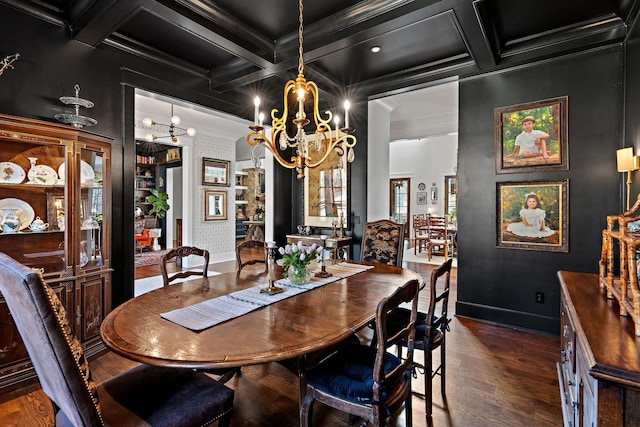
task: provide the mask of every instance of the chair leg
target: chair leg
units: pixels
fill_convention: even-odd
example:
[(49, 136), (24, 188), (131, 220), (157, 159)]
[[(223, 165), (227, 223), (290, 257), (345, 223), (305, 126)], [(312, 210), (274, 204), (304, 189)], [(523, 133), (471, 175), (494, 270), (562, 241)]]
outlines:
[(441, 346), (441, 353), (440, 357), (441, 359), (440, 366), (441, 388), (441, 392), (443, 399), (446, 399), (445, 383), (446, 373), (446, 362), (445, 351), (446, 335), (447, 334), (443, 335), (443, 340)]
[[(412, 420), (412, 395), (411, 391), (409, 391), (407, 398), (405, 402), (405, 424), (407, 427), (411, 427), (413, 425)], [(412, 390), (411, 389), (411, 379), (409, 379), (410, 384), (409, 385), (409, 390)], [(411, 373), (409, 373), (409, 376), (411, 376)]]
[(301, 384), (301, 387), (303, 387), (307, 390), (304, 394), (304, 398), (301, 399), (300, 404), (300, 427), (307, 427), (311, 426), (314, 399), (313, 396), (313, 392), (307, 388), (305, 384)]
[(426, 348), (424, 352), (425, 356), (425, 410), (427, 422), (427, 425), (432, 425), (432, 402), (433, 398), (432, 381), (433, 377), (432, 370), (432, 351)]

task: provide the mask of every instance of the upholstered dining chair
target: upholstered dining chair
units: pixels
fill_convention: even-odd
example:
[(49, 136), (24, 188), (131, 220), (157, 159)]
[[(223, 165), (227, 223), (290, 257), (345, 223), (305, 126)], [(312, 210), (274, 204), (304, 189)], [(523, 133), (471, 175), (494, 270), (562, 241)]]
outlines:
[(377, 221), (367, 222), (364, 227), (361, 249), (361, 260), (399, 266), (402, 266), (405, 224), (398, 223), (390, 220), (379, 220)]
[(237, 275), (239, 275), (242, 269), (247, 266), (261, 263), (265, 265), (265, 273), (268, 269), (267, 258), (267, 251), (264, 241), (251, 239), (249, 240), (245, 240), (236, 245), (236, 253), (237, 267)]
[[(446, 366), (446, 334), (449, 329), (448, 304), (450, 289), (450, 274), (452, 266), (451, 258), (432, 271), (429, 285), (430, 289), (429, 306), (427, 313), (419, 312), (416, 324), (415, 350), (422, 350), (424, 354), (424, 366), (417, 363), (414, 364), (425, 373), (425, 409), (428, 425), (432, 424), (432, 379), (439, 374), (441, 378), (441, 390), (442, 398), (446, 402), (445, 382)], [(402, 307), (389, 314), (387, 328), (390, 334), (402, 328), (405, 323), (412, 315), (409, 309)], [(433, 368), (433, 352), (440, 348), (440, 362), (437, 367)], [(397, 342), (397, 355), (401, 354), (402, 348), (407, 346), (407, 341), (400, 338)]]
[[(161, 270), (163, 278), (163, 282), (164, 286), (168, 286), (173, 281), (177, 279), (190, 277), (191, 276), (195, 276), (208, 277), (209, 252), (207, 250), (189, 246), (180, 246), (180, 247), (172, 249), (163, 256), (161, 262)], [(185, 257), (191, 255), (195, 255), (203, 258), (202, 271), (200, 268), (196, 269), (181, 271), (170, 276), (167, 270), (167, 263), (177, 258)]]
[(98, 384), (93, 381), (89, 365), (79, 342), (71, 333), (71, 327), (65, 310), (54, 291), (45, 283), (39, 273), (19, 263), (5, 254), (0, 253), (0, 289), (30, 357), (43, 390), (53, 403), (57, 426), (185, 426), (200, 426), (219, 421), (219, 426), (228, 426), (230, 422), (234, 395), (234, 391), (205, 375), (188, 369), (154, 367), (142, 364)]
[[(207, 250), (189, 246), (182, 246), (173, 249), (168, 252), (162, 257), (161, 268), (163, 279), (163, 286), (169, 286), (172, 281), (182, 278), (193, 276), (208, 277), (209, 252)], [(167, 270), (167, 263), (174, 259), (192, 255), (202, 257), (203, 265), (196, 269), (186, 270), (170, 275)], [(222, 368), (218, 369), (209, 369), (203, 371), (215, 376), (218, 382), (225, 383), (240, 371), (240, 368)]]
[[(413, 364), (413, 353), (419, 284), (415, 279), (407, 282), (378, 304), (376, 314), (377, 343), (375, 347), (363, 344), (348, 343), (332, 355), (314, 367), (300, 373), (301, 402), (300, 407), (300, 426), (307, 426), (311, 424), (313, 413), (313, 403), (317, 401), (334, 408), (362, 418), (374, 426), (385, 426), (389, 417), (396, 415), (404, 405), (406, 426), (412, 426), (411, 391), (411, 383)], [(410, 304), (412, 314), (408, 317), (407, 322), (392, 335), (388, 334), (386, 326), (388, 313), (405, 303)], [(408, 348), (404, 359), (396, 356), (387, 350), (399, 339), (407, 340)]]

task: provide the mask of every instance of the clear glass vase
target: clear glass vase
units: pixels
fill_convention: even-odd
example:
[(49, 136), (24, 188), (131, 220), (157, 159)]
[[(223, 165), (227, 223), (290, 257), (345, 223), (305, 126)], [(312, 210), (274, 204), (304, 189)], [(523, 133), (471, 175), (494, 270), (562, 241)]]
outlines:
[(310, 282), (312, 275), (311, 269), (307, 266), (289, 266), (287, 274), (290, 281), (294, 284), (298, 285), (302, 285)]

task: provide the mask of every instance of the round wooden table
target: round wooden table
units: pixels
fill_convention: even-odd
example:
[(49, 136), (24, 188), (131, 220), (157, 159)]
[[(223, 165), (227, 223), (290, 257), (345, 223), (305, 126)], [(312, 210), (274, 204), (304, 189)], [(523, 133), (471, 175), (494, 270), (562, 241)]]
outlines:
[(239, 277), (234, 272), (178, 283), (152, 291), (127, 301), (108, 314), (101, 326), (101, 336), (106, 346), (118, 354), (133, 360), (157, 366), (186, 367), (203, 369), (237, 367), (283, 360), (308, 354), (340, 342), (375, 319), (376, 308), (380, 300), (389, 295), (399, 286), (412, 279), (417, 279), (423, 283), (421, 276), (410, 270), (388, 265), (376, 265), (373, 269), (351, 276), (261, 308), (199, 332), (192, 331), (162, 318), (160, 314), (234, 292), (243, 288), (266, 284), (268, 275), (242, 271)]

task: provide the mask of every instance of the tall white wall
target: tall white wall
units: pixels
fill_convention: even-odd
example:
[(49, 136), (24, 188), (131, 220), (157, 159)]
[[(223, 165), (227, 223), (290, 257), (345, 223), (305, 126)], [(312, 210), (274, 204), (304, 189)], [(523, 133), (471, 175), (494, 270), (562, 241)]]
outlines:
[[(444, 177), (448, 175), (456, 175), (456, 168), (458, 139), (457, 135), (443, 135), (424, 139), (396, 141), (390, 144), (389, 159), (389, 178), (402, 178), (406, 177), (411, 179), (410, 198), (410, 211), (411, 215), (419, 213), (431, 213), (444, 216), (444, 200), (445, 184)], [(427, 192), (429, 196), (430, 190), (434, 182), (437, 189), (437, 203), (433, 204), (429, 197), (426, 205), (417, 205), (417, 193), (421, 191)], [(417, 188), (420, 183), (424, 183), (426, 187), (424, 191)], [(389, 185), (387, 180), (387, 191)]]
[[(235, 191), (234, 187), (235, 179), (233, 166), (235, 161), (235, 142), (236, 138), (218, 137), (199, 131), (193, 139), (193, 144), (183, 146), (183, 245), (190, 245), (209, 250), (211, 263), (235, 259)], [(203, 157), (230, 161), (230, 183), (228, 187), (202, 186), (202, 161)], [(204, 221), (204, 189), (212, 189), (227, 192), (227, 220)]]
[(388, 190), (389, 180), (389, 151), (390, 129), (390, 115), (391, 109), (382, 102), (378, 101), (371, 101), (368, 106), (367, 175), (367, 221), (372, 221), (389, 218), (389, 194)]

